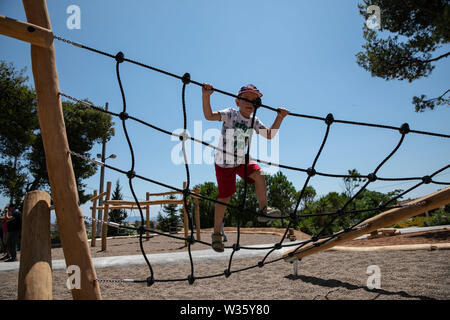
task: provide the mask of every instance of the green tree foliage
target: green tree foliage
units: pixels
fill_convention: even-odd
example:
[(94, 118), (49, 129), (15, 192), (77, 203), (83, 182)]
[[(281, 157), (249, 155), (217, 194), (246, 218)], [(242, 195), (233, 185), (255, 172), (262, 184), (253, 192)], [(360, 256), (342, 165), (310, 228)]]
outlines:
[[(121, 224), (128, 216), (127, 212), (125, 210), (121, 209), (114, 209), (109, 212), (109, 214), (108, 221), (109, 221)], [(116, 182), (111, 198), (113, 200), (123, 200), (123, 196), (121, 192), (121, 188), (119, 178)], [(107, 231), (107, 235), (110, 236), (117, 236), (119, 233), (119, 229), (111, 227), (108, 227)]]
[[(210, 200), (199, 199), (199, 208), (200, 214), (201, 228), (212, 228), (214, 225), (214, 218), (215, 202), (209, 201)], [(197, 185), (193, 188), (198, 187), (200, 190), (200, 194), (210, 199), (217, 199), (218, 191), (216, 184), (212, 182), (205, 182), (205, 183)]]
[[(164, 232), (168, 232), (171, 231), (171, 228), (175, 228), (181, 220), (181, 219), (180, 215), (178, 211), (178, 206), (180, 205), (172, 204), (167, 204), (162, 206), (162, 214), (160, 210), (157, 217), (158, 224), (158, 228)], [(176, 199), (175, 195), (171, 195), (167, 198), (170, 199)]]
[[(27, 86), (28, 79), (23, 75), (24, 71), (16, 71), (13, 65), (0, 61), (0, 152), (1, 156), (0, 165), (0, 192), (14, 202), (20, 206), (26, 193), (39, 188), (49, 190), (49, 183), (42, 140), (38, 124), (35, 91)], [(89, 152), (95, 143), (101, 142), (103, 137), (108, 141), (112, 134), (112, 127), (111, 116), (70, 102), (63, 102), (63, 113), (70, 149), (75, 152), (90, 157)], [(86, 202), (90, 196), (85, 194), (83, 180), (95, 174), (96, 166), (90, 162), (72, 156), (72, 161), (79, 193), (80, 204)]]
[[(283, 216), (289, 215), (290, 213), (294, 211), (297, 202), (298, 196), (295, 188), (293, 185), (281, 171), (279, 171), (274, 175), (266, 175), (267, 196), (268, 202), (268, 206), (279, 209), (282, 213)], [(267, 223), (269, 225), (275, 227), (279, 226), (283, 227), (287, 226), (285, 219), (275, 219)], [(308, 189), (308, 192), (304, 193), (309, 195), (310, 189)]]
[[(62, 103), (67, 136), (70, 150), (83, 155), (90, 157), (89, 151), (93, 148), (94, 144), (102, 142), (104, 136), (108, 142), (112, 135), (112, 124), (110, 115), (85, 107), (79, 103), (74, 103), (66, 101)], [(49, 182), (45, 162), (45, 154), (43, 149), (42, 138), (40, 132), (36, 134), (36, 138), (29, 156), (30, 164), (30, 171), (34, 179), (33, 188), (41, 186), (48, 186)], [(82, 181), (90, 177), (96, 173), (97, 168), (95, 164), (77, 157), (72, 157), (72, 163), (78, 190), (80, 203), (84, 203), (89, 199), (89, 195), (85, 195), (85, 185)]]
[[(381, 27), (380, 31), (369, 29), (364, 23), (363, 30), (363, 35), (366, 42), (363, 46), (364, 51), (357, 53), (357, 64), (375, 76), (388, 80), (394, 79), (411, 81), (429, 76), (435, 67), (434, 63), (449, 56), (450, 52), (432, 55), (437, 50), (450, 42), (450, 3), (445, 0), (365, 0), (358, 7), (364, 19), (368, 18), (367, 8), (371, 5), (377, 5), (380, 9)], [(446, 90), (443, 94), (435, 98), (427, 99), (426, 95), (416, 96), (412, 99), (416, 112), (421, 112), (439, 105), (450, 104), (450, 99), (445, 97), (450, 90)], [(380, 37), (387, 33), (387, 38)]]
[(361, 184), (362, 183), (366, 181), (366, 179), (362, 178), (361, 177), (360, 173), (355, 169), (350, 169), (352, 170), (348, 170), (348, 175), (352, 175), (349, 177), (343, 178), (344, 182), (344, 187), (346, 196), (350, 198), (353, 197), (356, 188), (358, 188)]
[(28, 180), (26, 159), (35, 138), (34, 132), (38, 129), (38, 124), (36, 116), (36, 100), (34, 91), (26, 85), (28, 78), (24, 76), (25, 69), (20, 71), (16, 71), (13, 65), (0, 61), (0, 152), (1, 156), (0, 169), (0, 191), (4, 196), (8, 197), (10, 202), (20, 204), (23, 198)]
[[(305, 217), (298, 218), (292, 227), (311, 235), (317, 235), (320, 231), (323, 236), (329, 235), (354, 225), (359, 221), (364, 220), (381, 213), (380, 206), (384, 205), (403, 191), (398, 189), (388, 193), (372, 191), (366, 189), (358, 193), (355, 191), (364, 181), (356, 169), (347, 170), (352, 177), (343, 179), (344, 183), (344, 193), (332, 192), (317, 198), (316, 190), (311, 186), (307, 186), (300, 200), (301, 190), (297, 190), (282, 172), (272, 175), (266, 175), (266, 183), (269, 206), (279, 208), (283, 215), (288, 215), (296, 209), (298, 203), (297, 213), (302, 215), (325, 214), (334, 213), (346, 206), (345, 211), (354, 212), (340, 215), (328, 215)], [(240, 227), (256, 227), (260, 226), (287, 227), (287, 221), (276, 219), (266, 223), (257, 222), (257, 216), (249, 212), (244, 212), (234, 208), (227, 208), (225, 216), (225, 226), (237, 226), (237, 218), (239, 214)], [(200, 199), (199, 203), (202, 228), (211, 228), (214, 224), (214, 214), (215, 202)], [(217, 199), (217, 187), (212, 181), (197, 185), (201, 194), (212, 199)], [(258, 208), (258, 203), (254, 189), (254, 185), (248, 185), (245, 207), (255, 213)], [(230, 204), (236, 207), (241, 206), (243, 202), (244, 182), (239, 178), (236, 187), (237, 191), (230, 200)], [(352, 202), (348, 203), (351, 198), (357, 194)], [(388, 206), (396, 206), (395, 201)], [(367, 211), (369, 209), (377, 209)]]
[[(321, 232), (321, 235), (329, 235), (354, 225), (358, 222), (374, 216), (382, 212), (379, 208), (387, 203), (401, 193), (403, 190), (395, 190), (386, 194), (379, 192), (367, 190), (362, 190), (349, 204), (348, 202), (354, 195), (354, 189), (358, 186), (354, 184), (355, 181), (361, 183), (357, 169), (353, 169), (348, 172), (355, 178), (343, 178), (344, 183), (350, 183), (350, 187), (346, 185), (344, 193), (331, 192), (321, 197), (316, 201), (309, 202), (298, 214), (323, 214), (334, 213), (345, 207), (345, 211), (352, 212), (338, 215), (331, 215), (315, 216), (299, 219), (298, 228), (302, 231), (311, 235), (315, 235)], [(395, 206), (397, 202), (392, 202), (388, 206)], [(378, 209), (376, 210), (368, 210), (370, 209)]]

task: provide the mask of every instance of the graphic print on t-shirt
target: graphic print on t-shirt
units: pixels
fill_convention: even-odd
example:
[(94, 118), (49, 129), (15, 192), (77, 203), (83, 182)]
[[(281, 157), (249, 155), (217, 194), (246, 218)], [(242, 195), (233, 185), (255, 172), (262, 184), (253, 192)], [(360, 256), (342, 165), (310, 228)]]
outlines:
[[(216, 150), (215, 155), (215, 163), (220, 166), (225, 168), (228, 167), (235, 167), (241, 164), (245, 163), (245, 148), (248, 144), (251, 138), (252, 134), (251, 126), (252, 116), (248, 119), (244, 118), (238, 110), (231, 108), (230, 108), (219, 111), (223, 124), (218, 146), (219, 150)], [(265, 128), (262, 122), (255, 116), (254, 125), (253, 127), (257, 132), (261, 129)]]

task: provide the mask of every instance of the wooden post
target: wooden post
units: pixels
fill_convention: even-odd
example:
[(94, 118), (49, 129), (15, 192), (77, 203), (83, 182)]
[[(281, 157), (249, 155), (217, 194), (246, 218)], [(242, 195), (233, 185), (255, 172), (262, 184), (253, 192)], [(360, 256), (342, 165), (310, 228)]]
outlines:
[[(184, 230), (185, 238), (187, 238), (189, 234), (189, 222), (187, 213), (187, 209), (184, 204), (184, 201), (183, 203), (184, 221)], [(183, 189), (187, 188), (186, 187), (186, 182), (183, 182)], [(185, 246), (189, 245), (188, 244), (188, 242), (186, 239), (185, 241)]]
[[(31, 44), (31, 60), (37, 100), (37, 110), (45, 153), (46, 163), (51, 187), (62, 245), (67, 266), (75, 265), (80, 268), (80, 289), (72, 289), (72, 297), (77, 300), (101, 299), (100, 289), (96, 277), (96, 273), (92, 261), (81, 210), (78, 204), (78, 193), (70, 155), (62, 109), (54, 49), (54, 43), (48, 49)], [(25, 10), (28, 22), (42, 27), (51, 30), (51, 25), (45, 0), (23, 0)]]
[(31, 191), (25, 197), (22, 218), (22, 233), (19, 275), (18, 282), (18, 300), (52, 300), (52, 284), (51, 261), (50, 217), (50, 195), (43, 191)]
[[(106, 251), (107, 249), (107, 229), (108, 227), (106, 223), (102, 223), (102, 251)], [(104, 207), (103, 216), (103, 220), (104, 222), (108, 222), (109, 210), (109, 204), (106, 203)], [(110, 200), (111, 188), (111, 183), (109, 180), (107, 183), (107, 190), (106, 201)]]
[(293, 257), (289, 257), (289, 252), (293, 252), (295, 250), (291, 250), (283, 255), (285, 261), (291, 261), (297, 258), (301, 258), (327, 249), (373, 231), (381, 228), (420, 214), (424, 212), (444, 206), (450, 202), (450, 187), (447, 188), (408, 203), (409, 206), (400, 208), (392, 209), (378, 215), (369, 219), (364, 222), (354, 230), (342, 234), (338, 236), (332, 241), (326, 242), (326, 239), (317, 242), (322, 245), (316, 246), (310, 244), (306, 245), (300, 249), (298, 251)]
[[(151, 205), (147, 204), (146, 209), (146, 229), (148, 230), (150, 227), (150, 220), (149, 222), (150, 214), (150, 206)], [(146, 201), (149, 201), (150, 199), (150, 195), (148, 191), (146, 194)], [(146, 235), (146, 241), (149, 241), (150, 234), (147, 230)]]
[[(195, 197), (195, 218), (196, 224), (197, 240), (201, 241), (201, 233), (200, 218), (199, 201), (197, 197)], [(200, 189), (198, 188), (197, 187), (194, 191), (196, 194), (200, 193)]]
[(97, 199), (97, 190), (94, 190), (94, 197), (92, 209), (92, 218), (91, 237), (91, 247), (95, 247), (96, 243), (96, 230), (97, 222), (95, 222), (96, 217)]

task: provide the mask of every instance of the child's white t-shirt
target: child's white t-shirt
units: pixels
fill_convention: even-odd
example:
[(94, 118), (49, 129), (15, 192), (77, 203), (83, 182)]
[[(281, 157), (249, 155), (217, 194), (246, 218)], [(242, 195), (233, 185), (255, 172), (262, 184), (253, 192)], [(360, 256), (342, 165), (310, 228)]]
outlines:
[[(224, 168), (236, 167), (241, 164), (245, 164), (245, 147), (247, 146), (252, 134), (253, 130), (249, 130), (250, 128), (253, 115), (251, 115), (249, 119), (243, 117), (239, 110), (232, 108), (228, 108), (223, 110), (217, 111), (220, 113), (223, 124), (218, 146), (217, 146), (219, 150), (216, 149), (214, 158), (217, 165)], [(253, 127), (258, 134), (260, 129), (264, 129), (265, 127), (261, 121), (255, 116), (254, 125)]]

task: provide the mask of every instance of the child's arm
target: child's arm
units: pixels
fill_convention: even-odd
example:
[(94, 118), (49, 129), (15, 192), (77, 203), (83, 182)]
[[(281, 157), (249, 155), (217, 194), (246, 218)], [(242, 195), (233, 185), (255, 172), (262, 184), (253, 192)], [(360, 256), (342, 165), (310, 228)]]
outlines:
[(278, 108), (278, 111), (277, 116), (274, 121), (272, 125), (269, 129), (265, 130), (260, 129), (258, 133), (267, 139), (271, 139), (277, 135), (278, 129), (279, 129), (284, 118), (289, 114), (289, 110), (282, 108)]
[(216, 121), (220, 121), (221, 120), (221, 116), (219, 112), (212, 112), (211, 106), (210, 103), (210, 97), (213, 92), (214, 92), (213, 87), (209, 84), (203, 84), (202, 89), (202, 98), (204, 117), (205, 115), (206, 120)]

